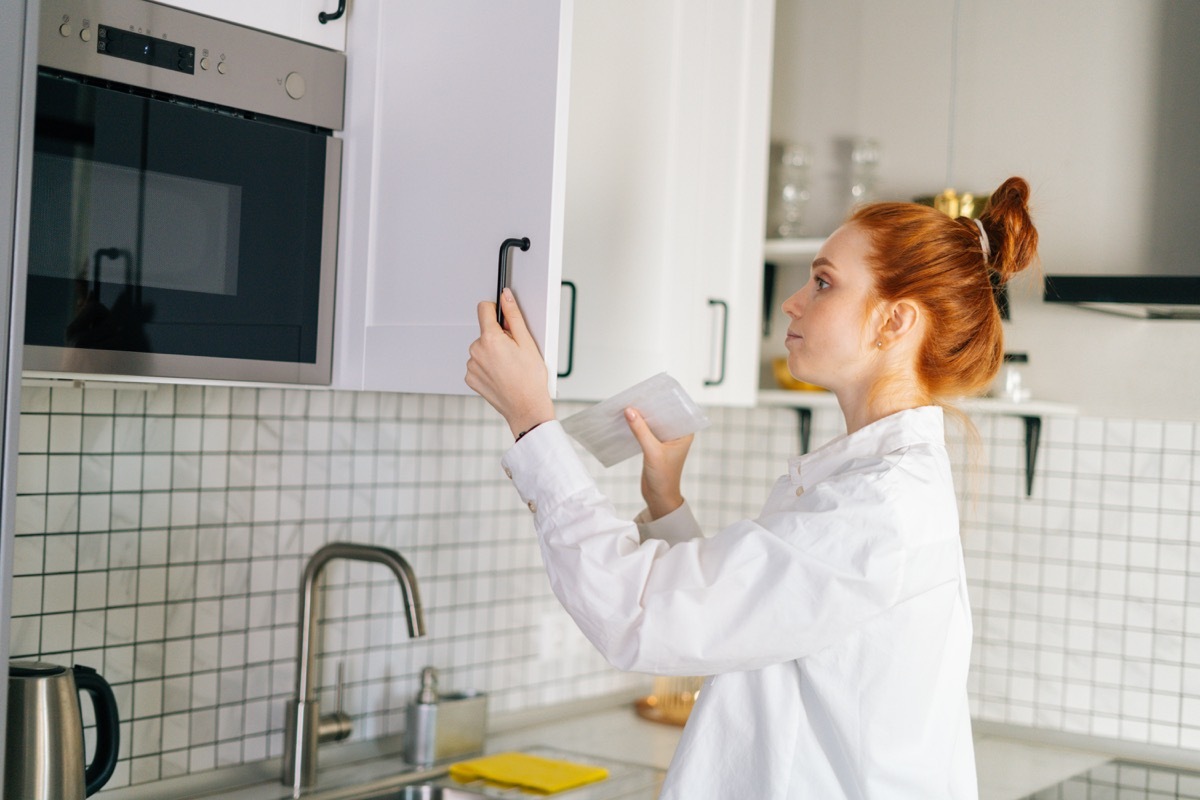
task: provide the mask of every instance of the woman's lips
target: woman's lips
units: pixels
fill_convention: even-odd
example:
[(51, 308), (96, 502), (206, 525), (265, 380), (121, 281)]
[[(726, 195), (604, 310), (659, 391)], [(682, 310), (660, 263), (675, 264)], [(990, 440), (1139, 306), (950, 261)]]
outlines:
[(802, 335), (794, 333), (789, 331), (786, 336), (785, 343), (790, 343), (795, 341), (799, 341), (803, 339)]

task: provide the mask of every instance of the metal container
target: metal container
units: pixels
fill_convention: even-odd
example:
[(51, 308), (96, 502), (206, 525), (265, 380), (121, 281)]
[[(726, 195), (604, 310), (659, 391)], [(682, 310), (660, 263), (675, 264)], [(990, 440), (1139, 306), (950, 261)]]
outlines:
[[(116, 703), (110, 686), (95, 670), (80, 666), (72, 668), (41, 662), (10, 662), (4, 795), (9, 800), (80, 800), (98, 791), (111, 776), (116, 765), (119, 746), (119, 723)], [(96, 747), (92, 763), (86, 763), (82, 721), (78, 696), (81, 691), (88, 693), (93, 704), (96, 720)]]
[(422, 673), (422, 689), (415, 701), (407, 707), (404, 743), (404, 759), (413, 765), (426, 766), (448, 759), (476, 755), (483, 752), (487, 721), (487, 697), (485, 693), (472, 691), (438, 694), (436, 686), (436, 670), (427, 666)]

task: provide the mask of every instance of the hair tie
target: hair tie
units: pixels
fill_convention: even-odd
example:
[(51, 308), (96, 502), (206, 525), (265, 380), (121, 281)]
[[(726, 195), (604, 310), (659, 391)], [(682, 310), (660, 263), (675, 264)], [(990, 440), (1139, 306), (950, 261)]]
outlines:
[(988, 235), (981, 220), (977, 218), (973, 218), (972, 220), (978, 229), (981, 248), (984, 258), (985, 263), (990, 263), (990, 247)]

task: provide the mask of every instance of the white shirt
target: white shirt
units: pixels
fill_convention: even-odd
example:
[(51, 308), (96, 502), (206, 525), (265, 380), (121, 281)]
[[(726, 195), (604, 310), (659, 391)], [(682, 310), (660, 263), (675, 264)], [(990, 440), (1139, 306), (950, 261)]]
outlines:
[(661, 798), (672, 800), (714, 798), (975, 800), (977, 789), (967, 693), (971, 624), (956, 505), (941, 408), (925, 407), (896, 413), (789, 462), (760, 514), (705, 538), (687, 506), (646, 524), (621, 519), (595, 484), (558, 422), (542, 424), (507, 452), (501, 461), (535, 516), (543, 557), (554, 592), (591, 642), (619, 669), (667, 675), (708, 675), (670, 766)]

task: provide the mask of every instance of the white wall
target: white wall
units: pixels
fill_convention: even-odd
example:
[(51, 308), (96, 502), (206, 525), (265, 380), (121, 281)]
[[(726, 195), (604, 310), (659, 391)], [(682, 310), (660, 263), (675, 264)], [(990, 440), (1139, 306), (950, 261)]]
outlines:
[[(1150, 225), (1148, 189), (1153, 165), (1138, 156), (1151, 133), (1149, 120), (1154, 111), (1153, 68), (1130, 55), (1157, 36), (1154, 2), (1063, 0), (1053, 3), (1019, 0), (997, 4), (960, 0), (957, 81), (951, 77), (955, 0), (913, 0), (900, 4), (877, 0), (778, 0), (772, 137), (807, 141), (814, 151), (812, 233), (820, 236), (836, 226), (847, 209), (844, 140), (858, 136), (877, 137), (881, 145), (880, 199), (909, 199), (949, 187), (985, 193), (1011, 174), (1026, 176), (1033, 188), (1033, 212), (1041, 234), (1042, 267), (1048, 273), (1112, 271), (1148, 258), (1139, 236)], [(1200, 419), (1200, 322), (1135, 320), (1042, 302), (1040, 284), (1032, 280), (1014, 288), (1013, 318), (1007, 327), (1010, 349), (1029, 352), (1028, 382), (1041, 398), (1076, 403), (1087, 414), (1185, 419)], [(955, 99), (953, 150), (949, 149), (952, 93)]]

